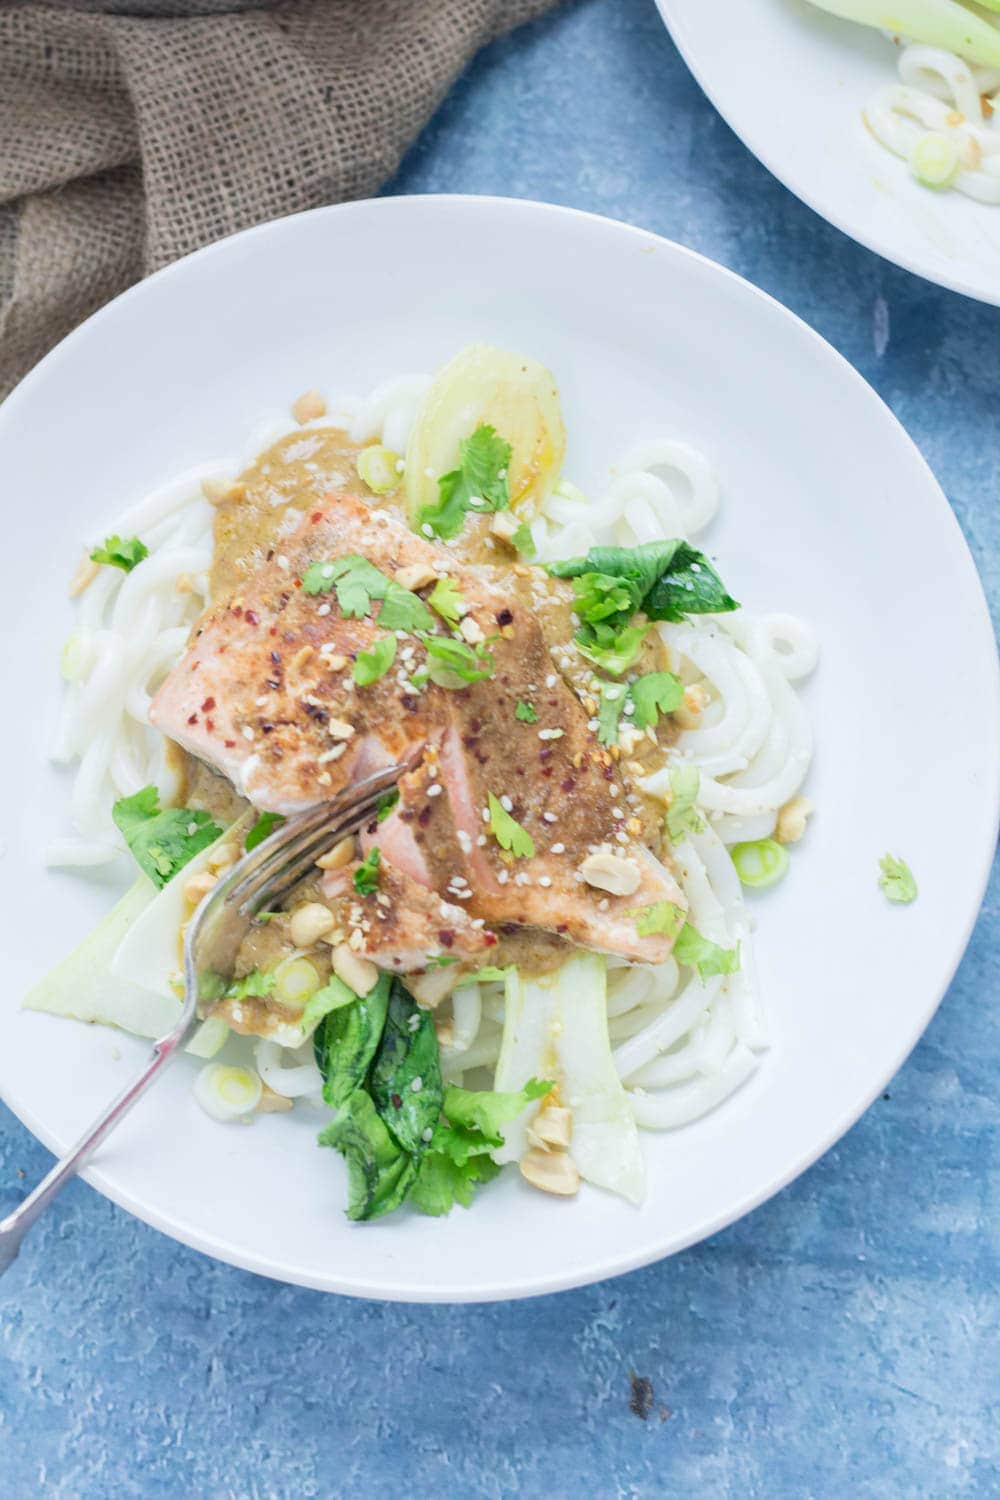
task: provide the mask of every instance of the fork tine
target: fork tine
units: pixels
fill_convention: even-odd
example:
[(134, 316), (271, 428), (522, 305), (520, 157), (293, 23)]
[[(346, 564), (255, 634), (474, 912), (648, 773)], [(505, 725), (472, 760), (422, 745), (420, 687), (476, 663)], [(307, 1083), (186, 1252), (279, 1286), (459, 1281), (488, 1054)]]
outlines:
[(260, 909), (265, 899), (271, 901), (280, 899), (309, 873), (319, 855), (346, 836), (357, 831), (369, 819), (377, 804), (377, 793), (362, 803), (357, 804), (335, 824), (329, 824), (299, 845), (278, 870), (273, 870), (264, 884), (256, 884), (252, 890), (239, 898), (240, 910), (249, 915), (252, 909)]

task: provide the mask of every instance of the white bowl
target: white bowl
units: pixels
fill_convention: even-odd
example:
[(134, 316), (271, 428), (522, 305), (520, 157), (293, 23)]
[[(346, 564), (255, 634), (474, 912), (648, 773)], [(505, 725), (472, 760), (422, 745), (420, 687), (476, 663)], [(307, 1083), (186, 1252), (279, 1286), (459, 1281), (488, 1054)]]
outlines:
[(656, 0), (661, 14), (686, 62), (709, 98), (747, 147), (795, 195), (852, 238), (900, 266), (938, 284), (988, 303), (1000, 304), (1000, 206), (982, 205), (954, 191), (936, 192), (918, 184), (903, 161), (888, 152), (867, 132), (861, 112), (878, 86), (897, 82), (897, 49), (877, 31), (833, 17), (803, 0), (714, 0)]
[[(649, 233), (561, 208), (504, 200), (430, 197), (355, 203), (281, 220), (215, 245), (150, 278), (80, 327), (31, 374), (0, 411), (0, 453), (7, 503), (8, 728), (0, 747), (7, 795), (6, 961), (0, 1093), (50, 1148), (62, 1150), (136, 1067), (146, 1045), (99, 1029), (18, 1009), (19, 996), (108, 909), (114, 881), (45, 872), (41, 849), (65, 824), (66, 779), (46, 763), (47, 736), (57, 699), (56, 658), (72, 618), (64, 587), (93, 523), (182, 468), (240, 444), (261, 409), (285, 404), (307, 387), (364, 390), (393, 372), (433, 368), (465, 343), (481, 338), (538, 356), (558, 374), (570, 438), (567, 474), (594, 490), (633, 441), (664, 431), (698, 444), (719, 463), (724, 509), (708, 543), (745, 605), (798, 612), (814, 621), (824, 645), (820, 669), (806, 693), (819, 747), (808, 790), (820, 809), (784, 884), (758, 904), (757, 952), (775, 1047), (751, 1083), (712, 1116), (675, 1134), (645, 1136), (650, 1191), (640, 1211), (593, 1189), (571, 1202), (543, 1198), (510, 1173), (442, 1222), (407, 1214), (362, 1227), (345, 1221), (343, 1168), (335, 1154), (312, 1144), (319, 1118), (266, 1116), (247, 1128), (213, 1124), (192, 1099), (190, 1061), (178, 1062), (95, 1159), (87, 1180), (134, 1213), (200, 1250), (277, 1278), (361, 1296), (430, 1300), (490, 1299), (553, 1291), (624, 1271), (691, 1244), (747, 1211), (800, 1172), (848, 1128), (902, 1062), (941, 998), (967, 941), (986, 881), (996, 819), (997, 680), (993, 642), (979, 582), (954, 516), (919, 454), (891, 413), (836, 352), (775, 302), (718, 266)], [(921, 883), (916, 905), (892, 908), (876, 886), (877, 860), (886, 849), (905, 855)]]

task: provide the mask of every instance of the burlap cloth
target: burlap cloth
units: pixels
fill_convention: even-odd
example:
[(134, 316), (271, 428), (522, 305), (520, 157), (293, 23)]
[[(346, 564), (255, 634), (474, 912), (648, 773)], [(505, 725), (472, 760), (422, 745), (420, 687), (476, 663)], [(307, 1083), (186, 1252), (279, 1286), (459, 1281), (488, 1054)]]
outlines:
[(369, 194), (386, 180), (468, 59), (485, 41), (551, 7), (557, 0), (260, 0), (70, 0), (46, 5), (0, 2), (0, 398), (55, 343), (85, 316), (144, 274), (220, 236), (286, 213)]

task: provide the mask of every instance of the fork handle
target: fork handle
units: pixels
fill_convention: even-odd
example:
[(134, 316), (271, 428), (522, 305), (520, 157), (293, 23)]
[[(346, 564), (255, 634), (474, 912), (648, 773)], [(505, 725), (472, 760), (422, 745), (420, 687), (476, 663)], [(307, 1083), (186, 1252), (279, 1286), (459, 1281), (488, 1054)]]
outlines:
[(4, 1273), (16, 1259), (25, 1233), (146, 1091), (170, 1059), (174, 1056), (188, 1029), (178, 1029), (155, 1043), (152, 1054), (141, 1074), (114, 1099), (66, 1155), (57, 1162), (43, 1179), (12, 1213), (0, 1221), (0, 1276)]

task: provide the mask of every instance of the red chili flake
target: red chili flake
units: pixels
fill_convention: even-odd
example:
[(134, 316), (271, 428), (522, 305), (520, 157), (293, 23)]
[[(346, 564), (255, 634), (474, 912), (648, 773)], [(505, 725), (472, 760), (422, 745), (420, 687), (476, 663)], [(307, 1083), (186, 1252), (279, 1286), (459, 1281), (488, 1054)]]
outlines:
[(278, 690), (281, 685), (279, 681), (270, 678), (266, 680), (266, 686), (273, 690)]
[(205, 727), (209, 733), (213, 733), (215, 728), (214, 721), (210, 716), (205, 721)]
[(257, 626), (259, 623), (259, 616), (254, 610), (247, 610), (245, 616), (246, 623), (252, 626)]
[(431, 808), (428, 803), (420, 812), (417, 820), (420, 827), (426, 827), (430, 820), (431, 814)]
[(267, 721), (263, 721), (260, 726), (261, 732), (266, 735), (272, 733), (275, 727), (273, 723)]
[(504, 627), (513, 623), (514, 616), (510, 610), (506, 608), (497, 613), (495, 617), (498, 625)]
[(201, 703), (201, 710), (204, 712), (208, 712), (216, 707), (216, 701), (213, 696), (209, 696)]
[(494, 946), (500, 941), (496, 933), (485, 929), (482, 934), (484, 940), (487, 946), (490, 947)]
[(273, 637), (277, 635), (277, 626), (273, 626), (269, 628), (268, 634)]
[(269, 562), (273, 559), (274, 555), (274, 550), (270, 548), (266, 554), (266, 561)]
[(561, 923), (556, 925), (556, 932), (561, 934), (567, 932), (569, 929), (567, 923)]
[(237, 618), (242, 618), (243, 611), (241, 605), (236, 605), (234, 606), (230, 606), (230, 612)]
[(438, 936), (439, 940), (444, 947), (449, 948), (453, 946), (456, 934), (452, 929), (445, 929), (438, 932)]
[(542, 776), (546, 777), (550, 777), (553, 773), (553, 766), (543, 766), (541, 769)]
[(311, 522), (314, 524), (318, 522), (322, 519), (322, 512), (318, 511), (311, 514)]
[(402, 1108), (402, 1097), (397, 1093), (392, 1093), (390, 1097), (393, 1107), (398, 1110)]
[(551, 748), (544, 748), (539, 751), (539, 758), (542, 763), (549, 761), (553, 757), (553, 752)]
[(417, 707), (417, 700), (411, 695), (405, 694), (400, 697), (400, 703), (403, 708), (408, 711), (415, 711)]
[(276, 651), (272, 650), (270, 653), (270, 659), (274, 665), (281, 665), (281, 655)]
[(566, 778), (561, 784), (561, 792), (568, 793), (575, 789), (576, 783), (573, 778)]
[(194, 725), (198, 723), (197, 714), (192, 713), (187, 720), (188, 725)]
[(302, 585), (302, 581), (297, 578), (294, 582), (294, 587), (301, 590)]
[(236, 744), (235, 740), (227, 739), (223, 741), (226, 748), (235, 748)]
[(469, 727), (473, 734), (479, 734), (482, 729), (482, 723), (478, 718), (474, 718), (469, 721)]
[(614, 765), (610, 765), (602, 767), (602, 774), (605, 780), (609, 782), (613, 781), (615, 776), (615, 769)]

